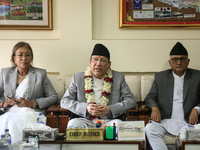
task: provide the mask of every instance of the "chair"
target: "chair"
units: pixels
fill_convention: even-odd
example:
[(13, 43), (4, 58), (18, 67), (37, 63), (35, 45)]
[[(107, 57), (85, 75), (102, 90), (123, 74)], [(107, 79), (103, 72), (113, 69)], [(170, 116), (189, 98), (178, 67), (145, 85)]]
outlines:
[(70, 113), (71, 112), (66, 109), (60, 108), (60, 104), (55, 104), (51, 106), (50, 106), (47, 111), (48, 112), (47, 119), (47, 125), (53, 128), (57, 128), (59, 129), (59, 133), (64, 133), (66, 132), (66, 128), (69, 121)]

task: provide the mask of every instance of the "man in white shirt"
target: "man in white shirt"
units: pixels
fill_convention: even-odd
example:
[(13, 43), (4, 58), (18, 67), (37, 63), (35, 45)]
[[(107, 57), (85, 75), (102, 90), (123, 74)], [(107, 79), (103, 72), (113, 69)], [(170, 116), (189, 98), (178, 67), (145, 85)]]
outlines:
[(72, 112), (67, 128), (91, 128), (95, 127), (95, 121), (102, 118), (104, 125), (112, 120), (117, 124), (121, 120), (125, 120), (125, 116), (124, 112), (129, 109), (136, 107), (136, 103), (135, 99), (126, 82), (122, 73), (110, 69), (111, 63), (110, 58), (110, 54), (108, 50), (104, 45), (100, 44), (96, 44), (89, 60), (89, 65), (84, 72), (77, 73), (73, 76), (72, 81), (69, 87), (61, 100), (61, 108), (65, 108)]
[(188, 68), (190, 60), (188, 57), (188, 53), (184, 46), (178, 41), (172, 49), (170, 53), (170, 58), (169, 62), (171, 69), (156, 73), (154, 82), (151, 89), (149, 93), (145, 99), (145, 105), (151, 109), (151, 119), (145, 128), (146, 135), (153, 150), (167, 150), (167, 146), (163, 140), (163, 136), (166, 134), (179, 135), (180, 132), (185, 130), (185, 128), (193, 127), (194, 124), (200, 122), (200, 118), (197, 117), (200, 113), (200, 71)]

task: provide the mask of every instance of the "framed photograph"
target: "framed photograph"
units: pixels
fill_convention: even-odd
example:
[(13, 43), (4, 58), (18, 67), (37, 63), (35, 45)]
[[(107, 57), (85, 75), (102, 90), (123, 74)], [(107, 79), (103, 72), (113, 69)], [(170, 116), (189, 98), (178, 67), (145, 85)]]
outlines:
[(119, 123), (117, 129), (118, 127), (118, 140), (121, 141), (125, 141), (129, 140), (127, 141), (134, 140), (141, 140), (141, 141), (145, 140), (145, 134), (144, 125), (144, 121), (124, 121)]
[(52, 0), (0, 0), (0, 30), (51, 30), (53, 29), (52, 12)]
[(171, 1), (167, 0), (119, 0), (120, 4), (119, 27), (122, 28), (200, 28), (200, 0), (191, 1), (181, 0), (183, 1), (175, 0)]

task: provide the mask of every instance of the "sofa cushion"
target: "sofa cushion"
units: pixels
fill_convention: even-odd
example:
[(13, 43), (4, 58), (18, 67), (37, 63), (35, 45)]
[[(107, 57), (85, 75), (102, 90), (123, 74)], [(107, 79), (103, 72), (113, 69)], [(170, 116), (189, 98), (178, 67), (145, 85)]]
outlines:
[(154, 79), (154, 77), (152, 76), (141, 76), (141, 101), (145, 101), (144, 100), (149, 92), (152, 86)]
[(50, 75), (48, 75), (48, 77), (52, 84), (58, 95), (58, 100), (60, 101), (63, 96), (65, 91), (64, 90), (64, 77), (60, 76)]
[(64, 87), (65, 91), (68, 89), (68, 88), (72, 80), (72, 77), (65, 77), (64, 85), (65, 89)]
[(140, 91), (141, 87), (140, 76), (129, 75), (125, 75), (125, 78), (126, 82), (128, 85), (135, 98), (137, 102), (141, 100), (141, 93), (140, 95), (141, 89)]
[(167, 134), (169, 135), (165, 135), (164, 134), (163, 139), (165, 143), (165, 144), (169, 144), (174, 145), (176, 140), (178, 137), (179, 136), (173, 136), (175, 135)]

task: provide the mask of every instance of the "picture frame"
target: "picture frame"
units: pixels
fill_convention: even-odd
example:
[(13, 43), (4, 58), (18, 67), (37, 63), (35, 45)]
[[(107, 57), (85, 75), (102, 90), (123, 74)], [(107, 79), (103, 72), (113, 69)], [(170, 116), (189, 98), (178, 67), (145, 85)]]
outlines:
[(190, 5), (189, 5), (185, 3), (180, 4), (178, 0), (171, 1), (174, 3), (170, 3), (170, 1), (164, 0), (119, 0), (119, 28), (182, 28), (180, 29), (187, 28), (200, 28), (200, 7), (196, 5), (194, 4), (196, 3), (190, 3)]
[(52, 0), (4, 0), (0, 0), (0, 30), (53, 30), (53, 17), (52, 4)]
[(118, 140), (121, 141), (129, 141), (134, 140), (132, 141), (137, 140), (144, 141), (145, 139), (145, 128), (144, 130), (145, 125), (144, 121), (122, 121), (124, 122), (120, 122), (117, 127), (118, 133)]

